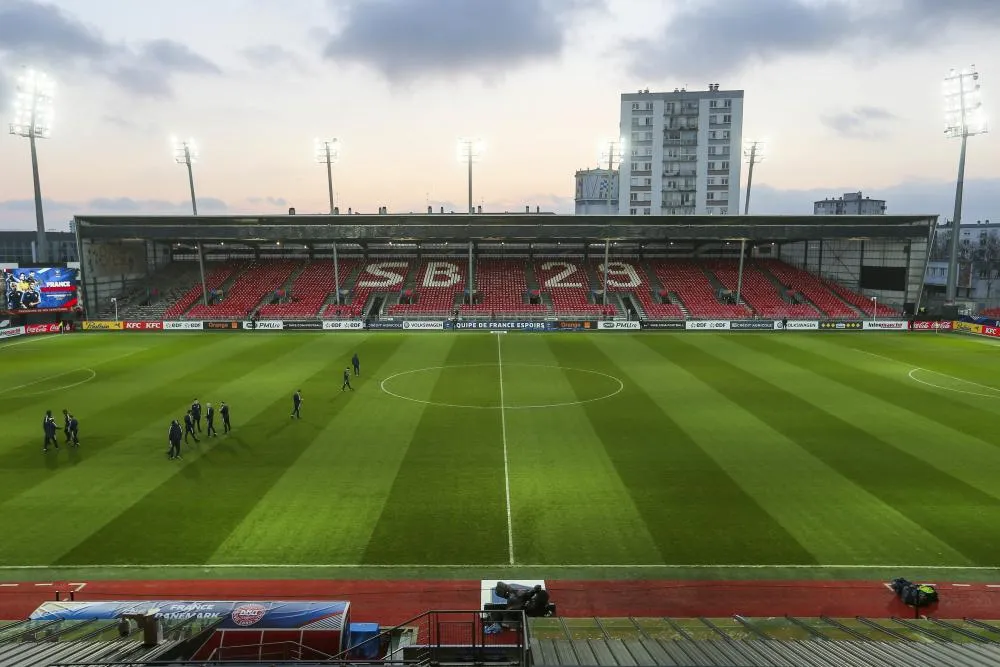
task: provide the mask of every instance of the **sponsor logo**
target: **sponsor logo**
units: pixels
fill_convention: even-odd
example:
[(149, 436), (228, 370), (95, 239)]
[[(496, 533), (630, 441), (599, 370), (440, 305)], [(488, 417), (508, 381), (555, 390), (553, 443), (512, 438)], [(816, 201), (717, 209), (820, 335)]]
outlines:
[(162, 330), (163, 327), (162, 322), (124, 322), (124, 330)]
[(242, 324), (242, 328), (246, 330), (279, 330), (283, 329), (283, 321), (267, 320), (260, 320), (255, 323), (248, 321), (244, 321)]
[(50, 333), (57, 333), (61, 330), (59, 324), (42, 324), (38, 325), (28, 325), (24, 327), (26, 335), (34, 335)]
[(403, 321), (402, 326), (403, 330), (444, 330), (444, 321)]
[(323, 326), (323, 323), (319, 321), (285, 321), (283, 324), (283, 328), (287, 330), (322, 330)]
[(771, 320), (744, 320), (742, 321), (731, 321), (729, 328), (732, 330), (774, 330), (776, 324)]
[(209, 330), (238, 330), (240, 327), (239, 322), (233, 321), (206, 321), (204, 324), (204, 329)]
[(381, 320), (377, 321), (372, 321), (367, 323), (366, 328), (374, 330), (391, 330), (402, 329), (403, 325), (402, 321), (396, 321), (388, 320), (384, 321)]
[(915, 331), (928, 331), (953, 330), (953, 321), (912, 321), (910, 324), (910, 328)]
[(25, 333), (24, 327), (11, 327), (7, 328), (0, 329), (0, 339), (7, 338), (15, 337), (21, 335)]
[(986, 335), (996, 337), (1000, 337), (1000, 328), (987, 326), (984, 326), (982, 332)]
[(686, 323), (683, 321), (647, 321), (642, 323), (642, 329), (659, 330), (682, 330), (686, 328)]
[(241, 604), (234, 608), (231, 614), (232, 619), (235, 624), (242, 627), (248, 627), (257, 623), (263, 619), (267, 612), (266, 608), (263, 605), (251, 603)]
[(858, 330), (862, 329), (861, 323), (856, 321), (829, 321), (825, 322), (820, 322), (819, 329), (824, 330)]
[(4, 320), (0, 320), (0, 329), (3, 329), (10, 328), (12, 322), (8, 319)]
[(597, 327), (597, 323), (593, 321), (559, 321), (552, 324), (552, 328), (562, 330), (592, 330)]
[(454, 328), (465, 330), (481, 329), (496, 330), (544, 330), (548, 328), (545, 322), (504, 322), (460, 321), (455, 323)]
[[(817, 321), (789, 320), (784, 327), (785, 330), (818, 330), (821, 324)], [(781, 328), (780, 323), (775, 323), (777, 324), (776, 328)]]
[(970, 333), (979, 334), (983, 334), (983, 325), (980, 324), (956, 321), (953, 326), (954, 330)]
[(909, 327), (907, 321), (897, 321), (883, 320), (881, 321), (863, 321), (863, 330), (895, 330), (893, 331), (905, 330)]
[(360, 320), (348, 320), (344, 321), (326, 321), (322, 322), (322, 329), (327, 331), (332, 330), (360, 330), (364, 329), (364, 322)]
[(598, 330), (639, 330), (641, 327), (639, 321), (600, 321), (598, 324)]
[(178, 331), (185, 330), (187, 331), (200, 330), (204, 329), (204, 321), (164, 321), (162, 324), (164, 330), (174, 330)]
[(706, 320), (697, 320), (695, 321), (687, 321), (685, 324), (685, 329), (690, 330), (728, 330), (730, 327), (730, 321)]
[(83, 324), (83, 330), (95, 330), (114, 331), (123, 329), (123, 322), (117, 321), (85, 321)]

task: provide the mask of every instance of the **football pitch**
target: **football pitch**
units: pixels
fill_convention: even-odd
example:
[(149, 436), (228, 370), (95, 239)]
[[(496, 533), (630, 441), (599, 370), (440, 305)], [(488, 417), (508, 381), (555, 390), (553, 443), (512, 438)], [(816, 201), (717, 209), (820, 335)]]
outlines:
[[(810, 577), (888, 571), (903, 565), (995, 574), (1000, 563), (1000, 349), (986, 340), (949, 334), (836, 333), (341, 333), (107, 333), (16, 339), (0, 347), (0, 579), (68, 572), (105, 576), (217, 576), (221, 573), (439, 578), (509, 570), (587, 577), (766, 576)], [(167, 427), (194, 401), (230, 404), (234, 431), (184, 446), (182, 462), (167, 460)], [(62, 449), (42, 454), (42, 415), (50, 408), (60, 424), (63, 407), (80, 419), (80, 449)], [(341, 390), (341, 376), (356, 351), (362, 361), (354, 392)], [(302, 389), (302, 420), (290, 419), (292, 393)]]

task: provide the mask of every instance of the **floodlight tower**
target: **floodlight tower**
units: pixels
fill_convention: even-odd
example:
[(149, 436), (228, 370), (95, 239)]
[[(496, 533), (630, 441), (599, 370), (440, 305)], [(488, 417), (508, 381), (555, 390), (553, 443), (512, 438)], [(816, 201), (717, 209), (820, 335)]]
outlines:
[[(198, 216), (197, 202), (193, 174), (193, 163), (197, 161), (199, 155), (193, 139), (179, 140), (175, 138), (171, 140), (176, 164), (185, 165), (187, 169), (193, 215)], [(208, 297), (205, 277), (202, 245), (200, 239), (196, 244), (198, 256), (201, 281), (203, 292), (203, 305), (208, 306)]]
[(48, 255), (36, 145), (36, 139), (50, 137), (53, 109), (54, 82), (44, 73), (28, 68), (18, 79), (13, 122), (9, 126), (9, 134), (29, 139), (31, 157), (37, 232), (36, 248), (36, 260), (41, 263), (48, 262)]
[(317, 163), (326, 165), (327, 172), (329, 203), (330, 214), (334, 213), (335, 205), (332, 172), (332, 165), (338, 161), (340, 148), (339, 140), (335, 138), (330, 139), (315, 139), (314, 143), (315, 149), (315, 156)]
[(963, 196), (967, 141), (968, 137), (986, 133), (988, 129), (982, 105), (978, 72), (974, 66), (967, 69), (951, 71), (944, 81), (946, 136), (950, 138), (961, 138), (961, 145), (956, 190), (946, 292), (946, 303), (954, 304), (957, 294), (958, 262), (957, 263)]
[(749, 167), (746, 191), (744, 215), (748, 215), (749, 209), (754, 165), (764, 160), (763, 147), (763, 142), (755, 140), (748, 142), (743, 155), (749, 160)]
[[(610, 215), (611, 207), (614, 176), (614, 170), (622, 164), (624, 150), (626, 143), (624, 138), (619, 138), (605, 141), (601, 143), (600, 164), (607, 164), (608, 174), (607, 190), (608, 210)], [(621, 179), (619, 174), (618, 183), (620, 192)]]
[(467, 163), (468, 171), (468, 214), (474, 214), (473, 199), (473, 163), (479, 160), (484, 148), (483, 140), (477, 139), (464, 138), (459, 140), (458, 151), (458, 157), (459, 161)]
[[(328, 185), (329, 209), (331, 216), (335, 211), (335, 204), (332, 173), (332, 165), (339, 159), (340, 145), (338, 138), (330, 139), (315, 139), (314, 144), (315, 158), (318, 163), (326, 165)], [(339, 266), (336, 243), (334, 241), (333, 248), (334, 276), (336, 305), (340, 305), (341, 296), (339, 278)]]

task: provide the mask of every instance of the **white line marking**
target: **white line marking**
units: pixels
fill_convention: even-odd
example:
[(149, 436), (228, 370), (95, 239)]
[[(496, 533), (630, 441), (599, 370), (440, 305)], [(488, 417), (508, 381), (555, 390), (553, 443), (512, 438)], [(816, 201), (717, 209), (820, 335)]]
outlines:
[(35, 583), (34, 585), (37, 587), (51, 586), (55, 585), (52, 583)]
[[(520, 406), (516, 405), (504, 405), (505, 411), (564, 407), (584, 404), (612, 398), (623, 391), (624, 385), (622, 380), (609, 374), (593, 370), (551, 365), (537, 364), (507, 363), (508, 366), (536, 368), (550, 368), (565, 371), (571, 371), (591, 374), (605, 377), (617, 383), (618, 387), (615, 391), (603, 396), (575, 401), (546, 404)], [(396, 398), (416, 403), (441, 407), (473, 409), (480, 410), (499, 410), (501, 406), (487, 406), (445, 403), (423, 400), (395, 393), (386, 387), (387, 383), (398, 377), (422, 372), (452, 368), (463, 368), (494, 367), (492, 363), (461, 364), (414, 369), (393, 374), (380, 381), (380, 387), (383, 392)]]
[(512, 518), (508, 452), (505, 413), (505, 407), (503, 376), (503, 367), (501, 345), (501, 337), (497, 334), (498, 369), (499, 373), (500, 401), (500, 412), (502, 429), (506, 507), (507, 528), (508, 536), (508, 550), (509, 562), (512, 566), (515, 562), (514, 555), (514, 546), (512, 528)]
[(0, 583), (0, 587), (16, 587), (20, 584), (14, 583)]
[(965, 584), (957, 583), (953, 583), (952, 586), (957, 587), (969, 587), (972, 585), (970, 584)]
[[(938, 389), (958, 393), (969, 395), (992, 398), (1000, 398), (1000, 389), (994, 389), (971, 381), (959, 379), (949, 375), (917, 367), (910, 370), (907, 375), (912, 380), (918, 383)], [(945, 386), (922, 380), (913, 374), (918, 371), (927, 372), (943, 376), (960, 382), (964, 382), (973, 385), (991, 389), (998, 393), (990, 394), (979, 392), (972, 392)]]
[(204, 564), (120, 564), (54, 566), (49, 565), (12, 565), (0, 566), (0, 572), (7, 571), (67, 570), (80, 571), (110, 569), (129, 569), (144, 570), (167, 569), (202, 569), (207, 570), (230, 569), (309, 569), (461, 569), (529, 568), (596, 569), (661, 569), (668, 570), (691, 569), (778, 570), (782, 569), (817, 570), (845, 569), (849, 570), (882, 569), (897, 570), (914, 569), (936, 571), (1000, 572), (1000, 566), (960, 566), (905, 564), (827, 564), (814, 565), (802, 564), (637, 564), (516, 564), (502, 563), (488, 564), (350, 564), (345, 563), (311, 564), (306, 563), (286, 564), (273, 563), (261, 564), (240, 563), (228, 564), (216, 563)]
[[(93, 374), (91, 377), (77, 384), (81, 384), (90, 380), (97, 374), (92, 369), (84, 368), (78, 368), (50, 376), (44, 377), (28, 383), (16, 386), (4, 388), (0, 392), (2, 394), (33, 386), (46, 381), (66, 376), (79, 371), (87, 371)], [(48, 389), (38, 393), (44, 393), (54, 391), (54, 389)], [(66, 387), (77, 386), (75, 385), (69, 385)], [(26, 394), (30, 396), (34, 394)]]
[(986, 584), (986, 587), (989, 588), (1000, 588), (1000, 584)]
[(49, 340), (66, 339), (66, 334), (53, 334), (51, 335), (42, 335), (30, 336), (27, 340), (23, 340), (15, 342), (11, 342), (0, 345), (0, 350), (8, 349), (7, 348), (30, 343), (35, 343), (44, 340)]
[(87, 586), (87, 582), (79, 583), (74, 583), (70, 582), (68, 585), (74, 588), (73, 592), (79, 592), (83, 590)]
[(896, 359), (858, 348), (849, 348), (855, 351), (906, 366), (914, 370), (924, 371), (976, 386), (993, 391), (1000, 392), (1000, 388), (995, 387), (982, 384), (922, 367), (916, 366), (908, 362), (902, 361)]

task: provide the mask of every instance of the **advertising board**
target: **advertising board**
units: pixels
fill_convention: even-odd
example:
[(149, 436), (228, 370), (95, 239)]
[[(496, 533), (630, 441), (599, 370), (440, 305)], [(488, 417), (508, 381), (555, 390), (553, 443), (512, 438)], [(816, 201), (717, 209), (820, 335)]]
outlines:
[(988, 326), (983, 326), (982, 334), (993, 337), (1000, 337), (1000, 328), (996, 327)]
[(949, 331), (953, 330), (953, 321), (915, 321), (917, 320), (910, 322), (910, 329), (914, 331)]
[(225, 331), (240, 330), (240, 323), (236, 321), (207, 321), (203, 323), (203, 330), (220, 331)]
[(364, 330), (364, 322), (360, 320), (338, 320), (336, 321), (326, 321), (322, 322), (322, 329), (326, 331), (353, 330)]
[(646, 321), (641, 324), (643, 329), (656, 330), (684, 330), (687, 324), (683, 321)]
[(690, 320), (685, 323), (685, 330), (730, 330), (730, 321), (712, 320), (698, 320), (690, 321)]
[(315, 321), (287, 321), (283, 322), (283, 328), (286, 330), (323, 330), (323, 323), (317, 320)]
[(444, 330), (445, 326), (444, 321), (428, 321), (418, 320), (414, 321), (404, 320), (401, 327), (405, 330)]
[(908, 324), (906, 321), (898, 320), (867, 320), (863, 322), (863, 330), (872, 331), (903, 331), (908, 329)]
[(400, 330), (404, 327), (402, 321), (394, 320), (379, 320), (377, 321), (369, 321), (364, 327), (371, 330)]
[(153, 321), (143, 321), (139, 322), (133, 321), (126, 321), (124, 324), (124, 330), (136, 331), (137, 330), (156, 330), (158, 331), (163, 329), (163, 323), (159, 321), (151, 322)]
[[(817, 330), (821, 327), (819, 321), (794, 320), (790, 320), (782, 327), (786, 330)], [(775, 328), (781, 328), (779, 323), (777, 323), (779, 326)]]
[(283, 322), (275, 320), (259, 320), (255, 322), (247, 321), (242, 322), (242, 328), (245, 330), (283, 330)]
[(979, 324), (959, 321), (954, 321), (953, 327), (955, 331), (977, 334), (983, 334), (983, 325)]
[(204, 322), (200, 321), (163, 321), (163, 329), (171, 331), (199, 331), (204, 329)]
[(10, 338), (22, 335), (25, 333), (24, 327), (18, 326), (20, 327), (9, 327), (0, 329), (0, 339)]
[(37, 335), (53, 333), (60, 333), (61, 329), (59, 323), (48, 323), (44, 324), (37, 324), (27, 325), (24, 327), (26, 335)]
[(85, 321), (82, 326), (83, 330), (100, 331), (115, 331), (122, 330), (124, 323), (120, 321)]
[(73, 310), (78, 304), (77, 295), (78, 269), (52, 267), (50, 268), (5, 268), (0, 273), (0, 282), (3, 286), (3, 300), (0, 304), (0, 309), (8, 312), (21, 313), (57, 312)]
[(556, 322), (550, 323), (550, 328), (554, 330), (571, 331), (583, 331), (596, 330), (598, 322), (589, 320), (561, 320)]
[(457, 330), (512, 330), (543, 331), (549, 328), (546, 322), (526, 322), (512, 321), (500, 322), (478, 321), (460, 321), (454, 323), (453, 328)]
[(841, 331), (846, 330), (862, 330), (862, 323), (858, 321), (825, 321), (819, 323), (819, 330), (837, 330)]
[(641, 327), (639, 321), (600, 321), (598, 324), (598, 330), (639, 330)]
[(730, 330), (755, 330), (759, 331), (764, 330), (772, 330), (776, 329), (774, 320), (742, 320), (738, 321), (730, 321), (729, 326)]

